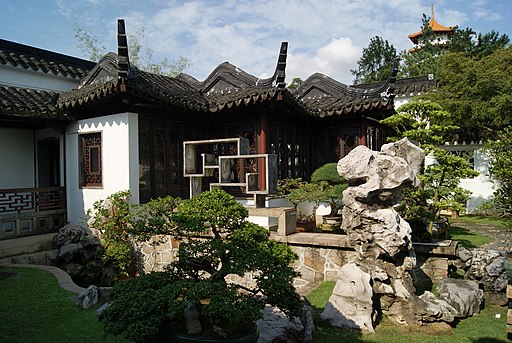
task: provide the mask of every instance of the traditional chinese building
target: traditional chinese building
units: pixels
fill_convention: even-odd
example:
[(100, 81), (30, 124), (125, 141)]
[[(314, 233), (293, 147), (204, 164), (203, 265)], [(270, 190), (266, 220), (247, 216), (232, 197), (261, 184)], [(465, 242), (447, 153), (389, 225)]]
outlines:
[(336, 162), (358, 144), (364, 144), (378, 150), (384, 141), (385, 134), (378, 121), (393, 113), (396, 68), (385, 83), (372, 88), (350, 87), (322, 74), (313, 74), (292, 93), (286, 88), (285, 77), (288, 43), (282, 43), (274, 72), (270, 78), (262, 80), (228, 63), (221, 63), (203, 82), (185, 74), (169, 77), (142, 71), (130, 63), (123, 20), (119, 20), (118, 32), (118, 52), (105, 55), (97, 64), (0, 39), (0, 143), (4, 167), (0, 171), (0, 238), (54, 230), (67, 221), (78, 224), (94, 202), (120, 190), (130, 189), (136, 203), (166, 195), (188, 197), (189, 186), (183, 170), (183, 145), (184, 141), (241, 137), (248, 139), (250, 153), (277, 155), (278, 178), (299, 177), (307, 179), (316, 168), (328, 162)]

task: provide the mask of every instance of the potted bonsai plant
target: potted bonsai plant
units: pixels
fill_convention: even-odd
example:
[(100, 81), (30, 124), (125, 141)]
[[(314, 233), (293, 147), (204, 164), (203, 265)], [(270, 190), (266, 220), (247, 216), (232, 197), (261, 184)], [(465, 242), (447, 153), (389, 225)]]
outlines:
[[(290, 186), (289, 193), (285, 195), (285, 198), (293, 204), (298, 215), (297, 218), (297, 231), (310, 231), (316, 228), (316, 212), (324, 196), (324, 189), (329, 185), (325, 182), (317, 183), (303, 181), (300, 179), (290, 179), (296, 182), (295, 188)], [(302, 203), (308, 203), (312, 205), (311, 214), (307, 214), (301, 211), (299, 204)]]
[(422, 172), (418, 176), (421, 182), (419, 187), (403, 189), (404, 198), (399, 208), (401, 215), (411, 223), (414, 238), (424, 240), (426, 235), (428, 239), (446, 231), (448, 222), (446, 218), (441, 217), (441, 210), (463, 210), (469, 195), (467, 191), (459, 186), (460, 178), (472, 178), (479, 174), (471, 168), (467, 160), (441, 148), (442, 144), (454, 138), (453, 134), (459, 128), (450, 122), (450, 115), (438, 104), (430, 101), (420, 100), (414, 100), (403, 105), (398, 109), (398, 113), (381, 121), (383, 124), (391, 126), (398, 133), (398, 137), (392, 137), (391, 140), (397, 140), (406, 137), (425, 151), (426, 162)]
[[(287, 245), (270, 240), (268, 230), (247, 221), (248, 211), (224, 191), (218, 189), (202, 193), (189, 200), (183, 201), (173, 213), (166, 213), (162, 221), (171, 225), (170, 233), (180, 242), (176, 258), (165, 272), (155, 272), (118, 283), (111, 290), (112, 305), (99, 316), (107, 333), (124, 336), (137, 342), (167, 341), (172, 342), (212, 342), (215, 336), (219, 342), (231, 342), (235, 336), (237, 342), (242, 342), (240, 336), (245, 335), (245, 341), (255, 342), (257, 338), (254, 322), (261, 316), (261, 310), (268, 304), (278, 307), (286, 314), (292, 316), (301, 315), (303, 304), (291, 281), (298, 275), (290, 265), (297, 257)], [(240, 277), (250, 275), (254, 280), (249, 284), (236, 282), (236, 276)], [(153, 227), (157, 218), (151, 218)]]
[(323, 190), (321, 200), (329, 202), (330, 209), (330, 213), (323, 216), (324, 225), (328, 226), (332, 231), (340, 228), (342, 221), (342, 215), (339, 213), (343, 205), (343, 192), (348, 186), (347, 182), (341, 177), (337, 171), (337, 163), (327, 163), (315, 170), (311, 177), (311, 182), (320, 183), (324, 182)]

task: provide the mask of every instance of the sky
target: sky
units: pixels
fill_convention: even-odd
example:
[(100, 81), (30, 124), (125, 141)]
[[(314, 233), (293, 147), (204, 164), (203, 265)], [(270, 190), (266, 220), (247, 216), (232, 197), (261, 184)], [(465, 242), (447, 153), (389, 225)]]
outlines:
[(78, 46), (75, 30), (76, 25), (94, 34), (108, 51), (117, 51), (117, 19), (125, 18), (127, 33), (135, 33), (144, 27), (144, 36), (141, 40), (142, 47), (152, 49), (154, 62), (165, 58), (171, 60), (184, 56), (192, 62), (184, 72), (202, 81), (221, 63), (227, 61), (250, 74), (263, 78), (271, 76), (275, 70), (281, 41), (289, 42), (286, 75), (288, 84), (295, 77), (306, 78), (317, 71), (349, 85), (355, 79), (349, 70), (357, 68), (357, 61), (372, 37), (379, 36), (393, 44), (398, 52), (413, 47), (407, 35), (421, 30), (423, 12), (430, 16), (432, 3), (434, 4), (435, 18), (440, 24), (447, 26), (471, 27), (478, 32), (486, 33), (494, 29), (512, 37), (512, 0), (309, 0), (260, 0), (256, 1), (236, 0), (199, 0), (189, 1), (167, 0), (0, 0), (0, 38), (77, 57), (88, 58)]

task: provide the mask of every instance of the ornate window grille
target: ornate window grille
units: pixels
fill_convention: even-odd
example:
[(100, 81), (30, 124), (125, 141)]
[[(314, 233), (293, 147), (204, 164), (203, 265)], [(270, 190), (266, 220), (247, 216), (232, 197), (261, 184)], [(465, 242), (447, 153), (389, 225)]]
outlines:
[(95, 133), (79, 134), (81, 170), (80, 181), (81, 187), (102, 187), (102, 139), (100, 131)]

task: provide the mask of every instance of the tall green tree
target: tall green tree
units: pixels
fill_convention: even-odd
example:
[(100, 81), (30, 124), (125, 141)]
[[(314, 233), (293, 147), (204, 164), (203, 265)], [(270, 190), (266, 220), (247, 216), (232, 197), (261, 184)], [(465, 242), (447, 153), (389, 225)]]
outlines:
[(432, 101), (414, 100), (401, 106), (395, 114), (381, 121), (382, 124), (392, 127), (398, 135), (390, 140), (396, 140), (406, 137), (421, 148), (434, 162), (425, 166), (422, 172), (418, 177), (421, 182), (419, 188), (409, 188), (404, 191), (404, 198), (400, 205), (399, 210), (404, 218), (414, 223), (417, 228), (425, 228), (432, 234), (433, 223), (439, 219), (441, 210), (451, 210), (460, 211), (464, 209), (470, 193), (459, 186), (460, 178), (471, 178), (479, 174), (470, 167), (468, 160), (443, 150), (439, 146), (451, 139), (452, 132), (457, 131), (457, 126), (451, 124), (450, 115), (438, 104)]
[(355, 76), (354, 83), (358, 84), (365, 83), (376, 82), (386, 80), (392, 69), (393, 62), (397, 57), (397, 53), (395, 47), (386, 40), (379, 36), (371, 38), (369, 45), (363, 49), (361, 58), (357, 62), (358, 68), (350, 72)]
[[(181, 56), (174, 60), (170, 61), (165, 57), (158, 61), (154, 61), (153, 56), (154, 51), (150, 48), (143, 48), (142, 43), (144, 36), (144, 27), (141, 27), (133, 34), (128, 33), (128, 45), (130, 62), (142, 70), (158, 74), (170, 76), (175, 76), (191, 65), (191, 61), (187, 58)], [(75, 37), (78, 42), (78, 46), (85, 55), (91, 60), (97, 62), (107, 53), (107, 49), (101, 43), (99, 39), (90, 31), (75, 23)]]
[(444, 55), (441, 60), (441, 67), (438, 75), (439, 87), (428, 93), (424, 97), (437, 102), (451, 114), (453, 122), (466, 129), (462, 133), (472, 139), (492, 138), (496, 132), (512, 123), (512, 46), (496, 50), (491, 54), (480, 59), (476, 59), (462, 52)]
[(456, 27), (453, 35), (448, 45), (448, 52), (461, 52), (476, 59), (480, 59), (490, 55), (496, 51), (505, 48), (510, 42), (509, 37), (505, 34), (501, 34), (494, 30), (484, 34), (480, 33), (477, 34), (474, 30), (470, 28), (460, 29)]

